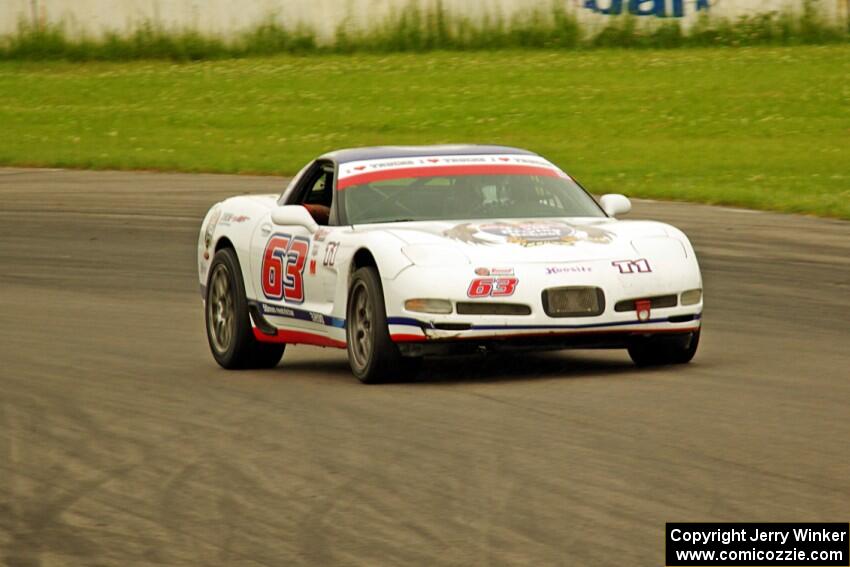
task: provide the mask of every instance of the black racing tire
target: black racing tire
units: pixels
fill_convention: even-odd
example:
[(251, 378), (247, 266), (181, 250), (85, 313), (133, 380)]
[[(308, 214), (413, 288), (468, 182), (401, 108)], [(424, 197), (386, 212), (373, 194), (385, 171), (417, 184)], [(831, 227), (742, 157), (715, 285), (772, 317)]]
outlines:
[(657, 366), (689, 363), (697, 352), (700, 336), (700, 329), (695, 332), (672, 336), (655, 337), (639, 340), (628, 347), (629, 354), (633, 362), (640, 367)]
[(350, 281), (346, 314), (346, 336), (349, 364), (353, 373), (362, 383), (371, 384), (406, 380), (415, 374), (421, 359), (403, 357), (389, 334), (384, 297), (380, 278), (376, 269), (372, 267), (363, 267), (355, 271)]
[(273, 368), (278, 364), (284, 352), (285, 344), (260, 342), (254, 336), (249, 313), (244, 284), (237, 255), (232, 248), (224, 248), (215, 253), (210, 267), (206, 290), (205, 315), (207, 336), (210, 349), (214, 358), (219, 365), (227, 369), (248, 369)]

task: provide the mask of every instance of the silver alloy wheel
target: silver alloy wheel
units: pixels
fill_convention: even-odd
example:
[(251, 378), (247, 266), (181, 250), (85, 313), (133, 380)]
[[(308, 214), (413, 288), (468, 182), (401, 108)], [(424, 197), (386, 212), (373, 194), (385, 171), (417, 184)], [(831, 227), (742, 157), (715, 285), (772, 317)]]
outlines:
[(351, 296), (352, 308), (350, 316), (350, 334), (349, 341), (351, 345), (351, 350), (358, 368), (364, 368), (368, 365), (372, 350), (372, 324), (371, 301), (365, 284), (361, 281), (356, 283)]
[(223, 353), (228, 350), (235, 334), (235, 327), (236, 323), (234, 301), (231, 291), (230, 275), (227, 266), (223, 264), (217, 264), (209, 280), (210, 290), (207, 307), (208, 326), (213, 345), (218, 352)]

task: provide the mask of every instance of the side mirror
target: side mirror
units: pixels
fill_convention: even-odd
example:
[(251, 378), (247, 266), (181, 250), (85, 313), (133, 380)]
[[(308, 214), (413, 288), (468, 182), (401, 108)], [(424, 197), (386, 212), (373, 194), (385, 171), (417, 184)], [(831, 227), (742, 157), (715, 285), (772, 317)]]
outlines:
[(306, 208), (300, 205), (284, 205), (274, 209), (271, 214), (271, 220), (275, 225), (288, 226), (302, 226), (308, 229), (312, 234), (318, 230), (318, 225)]
[(621, 194), (605, 194), (600, 199), (600, 204), (606, 214), (612, 217), (628, 213), (631, 209), (631, 203), (628, 198)]

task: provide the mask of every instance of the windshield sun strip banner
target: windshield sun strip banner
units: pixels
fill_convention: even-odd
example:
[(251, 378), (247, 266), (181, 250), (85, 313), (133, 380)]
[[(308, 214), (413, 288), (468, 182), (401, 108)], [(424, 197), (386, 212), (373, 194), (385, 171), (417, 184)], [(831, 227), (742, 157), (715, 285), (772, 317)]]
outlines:
[(377, 181), (415, 177), (426, 177), (446, 175), (537, 175), (541, 176), (569, 178), (566, 174), (540, 156), (512, 155), (485, 155), (483, 156), (451, 156), (376, 160), (368, 160), (343, 164), (340, 168), (337, 186), (340, 190), (350, 186)]
[(558, 172), (552, 169), (538, 166), (510, 165), (502, 165), (491, 164), (487, 165), (461, 166), (462, 165), (427, 167), (369, 172), (339, 180), (337, 189), (342, 190), (350, 186), (395, 179), (448, 176), (493, 175), (533, 175), (549, 177), (561, 177)]

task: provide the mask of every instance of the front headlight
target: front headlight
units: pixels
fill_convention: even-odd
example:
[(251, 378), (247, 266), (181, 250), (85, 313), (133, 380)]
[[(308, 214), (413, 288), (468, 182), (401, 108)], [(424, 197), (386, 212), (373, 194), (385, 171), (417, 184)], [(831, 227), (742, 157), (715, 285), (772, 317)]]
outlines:
[(702, 289), (695, 289), (686, 291), (681, 294), (681, 305), (685, 306), (698, 304), (702, 298)]
[(417, 312), (437, 314), (451, 314), (453, 310), (451, 301), (443, 299), (425, 298), (407, 299), (404, 305), (406, 310)]
[(402, 248), (401, 251), (410, 261), (419, 266), (441, 267), (448, 266), (467, 265), (471, 262), (464, 254), (452, 247), (443, 245), (413, 244)]

